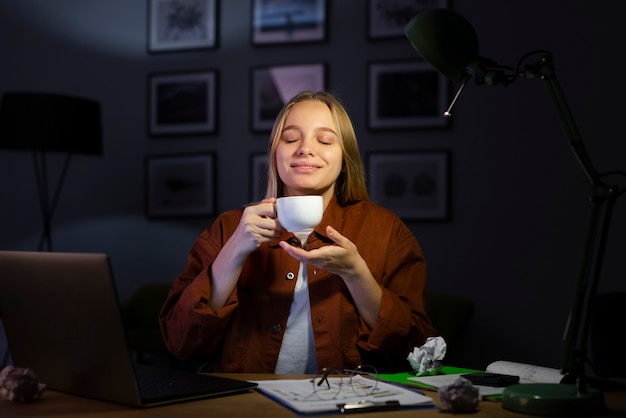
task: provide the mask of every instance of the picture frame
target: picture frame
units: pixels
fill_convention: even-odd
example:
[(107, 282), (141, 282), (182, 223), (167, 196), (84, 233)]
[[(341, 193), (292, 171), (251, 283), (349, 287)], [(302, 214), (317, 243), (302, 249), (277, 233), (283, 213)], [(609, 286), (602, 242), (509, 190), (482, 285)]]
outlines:
[(213, 134), (217, 132), (217, 113), (218, 75), (216, 70), (209, 69), (185, 72), (151, 73), (148, 77), (148, 131), (151, 136), (193, 135)]
[(148, 14), (149, 18), (148, 27), (148, 53), (157, 53), (201, 49), (213, 49), (218, 47), (218, 0), (148, 0), (149, 8)]
[(216, 208), (216, 187), (215, 183), (216, 163), (215, 153), (208, 152), (189, 154), (151, 155), (145, 156), (145, 190), (146, 214), (148, 218), (169, 218), (206, 217), (214, 215)]
[(408, 60), (406, 61), (373, 61), (368, 63), (368, 76), (367, 127), (372, 130), (427, 128), (446, 127), (449, 120), (443, 116), (448, 105), (449, 85), (446, 78), (424, 61), (418, 60)]
[(404, 220), (420, 221), (425, 220), (449, 220), (450, 196), (450, 181), (449, 152), (444, 150), (433, 150), (431, 151), (398, 151), (368, 152), (367, 157), (367, 164), (369, 176), (368, 189), (371, 200), (391, 210)]
[(269, 132), (272, 128), (278, 113), (287, 101), (297, 94), (305, 90), (318, 91), (326, 89), (326, 65), (322, 63), (312, 63), (310, 64), (301, 64), (255, 67), (251, 68), (251, 96), (250, 124), (252, 132)]
[(265, 0), (251, 0), (251, 44), (256, 45), (269, 45), (303, 43), (325, 42), (327, 35), (327, 0), (301, 0), (286, 2), (273, 2)]
[(249, 175), (250, 181), (250, 202), (256, 202), (261, 201), (265, 196), (267, 185), (267, 180), (268, 156), (266, 152), (250, 153)]
[(368, 0), (367, 11), (367, 36), (369, 40), (375, 40), (405, 38), (404, 28), (409, 21), (421, 11), (438, 8), (448, 8), (448, 0), (396, 0), (392, 1), (384, 0)]

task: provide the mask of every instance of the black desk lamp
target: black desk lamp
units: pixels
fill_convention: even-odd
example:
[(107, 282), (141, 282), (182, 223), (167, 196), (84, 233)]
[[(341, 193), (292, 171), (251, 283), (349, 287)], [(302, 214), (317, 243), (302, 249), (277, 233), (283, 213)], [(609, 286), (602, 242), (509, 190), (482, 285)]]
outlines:
[[(14, 92), (6, 92), (3, 96), (0, 108), (0, 149), (19, 150), (29, 150), (33, 152), (33, 159), (44, 229), (37, 251), (47, 250), (52, 251), (51, 222), (69, 165), (72, 153), (93, 154), (102, 154), (102, 140), (99, 102), (57, 94)], [(59, 152), (67, 154), (54, 194), (51, 198), (49, 194), (48, 175), (46, 160), (46, 152)]]
[[(515, 68), (503, 67), (479, 55), (477, 36), (471, 24), (459, 14), (447, 9), (435, 9), (419, 13), (405, 27), (406, 36), (420, 55), (446, 77), (462, 84), (444, 116), (450, 117), (452, 108), (469, 79), (474, 77), (477, 84), (504, 85), (510, 84), (519, 77), (543, 80), (568, 138), (569, 144), (583, 171), (591, 192), (591, 211), (584, 251), (574, 299), (564, 336), (564, 358), (561, 369), (565, 376), (562, 384), (517, 384), (505, 389), (502, 402), (504, 408), (519, 412), (540, 415), (563, 416), (580, 416), (601, 414), (605, 408), (604, 396), (600, 391), (588, 387), (584, 371), (590, 322), (589, 308), (597, 290), (613, 206), (619, 193), (617, 187), (604, 183), (592, 164), (556, 77), (551, 54), (546, 51), (533, 51), (523, 56)], [(535, 54), (540, 54), (539, 60), (522, 67), (524, 61)]]

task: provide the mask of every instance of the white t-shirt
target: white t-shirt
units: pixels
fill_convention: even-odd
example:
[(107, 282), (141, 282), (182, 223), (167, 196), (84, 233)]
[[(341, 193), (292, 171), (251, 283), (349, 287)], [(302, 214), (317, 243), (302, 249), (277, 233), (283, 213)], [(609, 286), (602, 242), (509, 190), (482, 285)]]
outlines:
[(315, 342), (312, 328), (306, 264), (300, 263), (295, 289), (294, 296), (290, 310), (286, 328), (278, 358), (275, 373), (280, 374), (308, 374), (317, 373), (317, 365), (315, 353)]

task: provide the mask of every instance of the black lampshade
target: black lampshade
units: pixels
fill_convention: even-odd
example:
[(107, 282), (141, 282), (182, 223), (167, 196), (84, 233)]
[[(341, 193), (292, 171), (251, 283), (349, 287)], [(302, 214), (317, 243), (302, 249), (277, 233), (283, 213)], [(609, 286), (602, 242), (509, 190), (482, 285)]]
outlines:
[(66, 152), (88, 154), (102, 154), (102, 135), (100, 111), (100, 104), (93, 100), (56, 94), (17, 92), (8, 92), (3, 95), (0, 110), (0, 149), (25, 150), (34, 150), (50, 152)]
[(405, 27), (405, 34), (410, 42), (420, 55), (441, 73), (453, 81), (460, 82), (472, 75), (479, 61), (477, 35), (471, 24), (462, 16), (448, 9), (432, 9), (417, 14)]

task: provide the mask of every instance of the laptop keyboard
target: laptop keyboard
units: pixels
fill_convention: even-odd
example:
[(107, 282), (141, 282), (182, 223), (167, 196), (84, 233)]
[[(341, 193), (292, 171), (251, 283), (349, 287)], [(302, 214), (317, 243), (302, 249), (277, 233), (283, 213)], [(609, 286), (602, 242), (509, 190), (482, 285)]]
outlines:
[(191, 373), (186, 373), (180, 374), (175, 371), (164, 370), (162, 374), (171, 374), (171, 376), (156, 376), (152, 373), (145, 375), (139, 372), (137, 375), (138, 387), (142, 398), (149, 400), (173, 397), (181, 395), (190, 395), (201, 394), (207, 392), (206, 381), (211, 379), (206, 379), (202, 376)]
[(162, 397), (173, 396), (179, 393), (189, 393), (189, 387), (182, 388), (182, 387), (169, 379), (163, 380), (146, 377), (138, 376), (138, 388), (142, 398), (147, 399), (157, 399)]
[(184, 396), (196, 396), (208, 394), (221, 394), (238, 391), (246, 390), (245, 387), (249, 388), (256, 386), (249, 383), (230, 379), (215, 377), (172, 369), (153, 368), (149, 367), (146, 368), (136, 365), (138, 387), (142, 398), (146, 401), (162, 400)]

